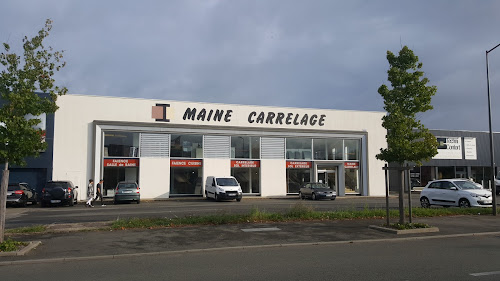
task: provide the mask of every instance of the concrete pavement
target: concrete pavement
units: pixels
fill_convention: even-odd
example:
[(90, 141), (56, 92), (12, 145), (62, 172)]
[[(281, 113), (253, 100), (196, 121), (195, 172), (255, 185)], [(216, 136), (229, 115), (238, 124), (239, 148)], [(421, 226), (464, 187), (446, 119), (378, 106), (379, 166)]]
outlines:
[(421, 218), (413, 219), (413, 222), (425, 223), (440, 228), (438, 233), (429, 233), (397, 235), (370, 229), (368, 225), (382, 225), (386, 221), (382, 219), (327, 221), (316, 221), (273, 223), (255, 223), (214, 226), (197, 226), (149, 229), (106, 231), (81, 231), (90, 228), (101, 228), (103, 223), (74, 224), (58, 225), (51, 228), (51, 232), (40, 234), (24, 234), (10, 235), (14, 239), (24, 241), (41, 241), (40, 245), (23, 256), (0, 256), (0, 266), (21, 263), (36, 263), (51, 262), (58, 260), (105, 259), (125, 257), (132, 255), (150, 255), (176, 253), (190, 251), (207, 251), (254, 247), (291, 247), (295, 245), (309, 245), (313, 246), (321, 244), (383, 242), (384, 243), (403, 239), (445, 239), (446, 237), (476, 235), (495, 235), (500, 237), (500, 218), (489, 215), (480, 216), (462, 216)]

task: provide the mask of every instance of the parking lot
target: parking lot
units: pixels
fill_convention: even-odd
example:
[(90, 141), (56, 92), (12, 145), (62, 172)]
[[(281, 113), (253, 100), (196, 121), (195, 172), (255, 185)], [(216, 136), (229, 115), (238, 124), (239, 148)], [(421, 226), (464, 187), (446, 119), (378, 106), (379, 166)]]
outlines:
[[(106, 207), (95, 203), (95, 208), (86, 207), (84, 201), (71, 207), (67, 206), (40, 207), (40, 205), (29, 205), (25, 208), (15, 207), (7, 207), (6, 222), (6, 228), (13, 228), (44, 224), (78, 223), (87, 222), (98, 222), (115, 220), (120, 218), (143, 217), (182, 217), (190, 215), (200, 215), (226, 213), (246, 213), (257, 207), (260, 211), (277, 212), (284, 212), (298, 203), (310, 206), (319, 211), (327, 211), (372, 208), (385, 208), (385, 197), (373, 197), (355, 196), (339, 197), (335, 200), (300, 200), (297, 195), (278, 198), (265, 198), (255, 197), (243, 198), (242, 202), (230, 201), (224, 201), (218, 202), (201, 198), (184, 198), (150, 201), (145, 200), (138, 204), (133, 203), (113, 205), (111, 199), (104, 200)], [(398, 208), (398, 200), (397, 196), (390, 196), (390, 208)], [(412, 194), (412, 206), (419, 206), (419, 194)], [(404, 203), (407, 204), (407, 198)]]

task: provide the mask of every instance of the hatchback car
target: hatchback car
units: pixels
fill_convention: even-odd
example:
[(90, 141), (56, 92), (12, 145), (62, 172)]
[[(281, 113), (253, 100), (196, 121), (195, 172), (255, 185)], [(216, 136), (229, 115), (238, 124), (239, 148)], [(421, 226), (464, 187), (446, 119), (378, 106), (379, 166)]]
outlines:
[(420, 198), (421, 206), (427, 208), (433, 205), (438, 205), (446, 207), (450, 206), (467, 207), (492, 207), (492, 195), (491, 191), (482, 188), (482, 186), (466, 179), (443, 179), (441, 180), (435, 180), (428, 183), (421, 193)]
[(57, 204), (73, 206), (75, 204), (77, 204), (78, 194), (78, 186), (74, 186), (71, 181), (48, 181), (42, 190), (41, 206), (43, 207), (48, 206), (52, 204)]
[(33, 204), (37, 204), (38, 197), (36, 191), (30, 188), (27, 183), (9, 183), (7, 190), (7, 205), (14, 205), (21, 206), (25, 207), (29, 201)]
[(307, 182), (309, 183), (304, 183), (301, 187), (299, 191), (299, 197), (300, 199), (311, 198), (312, 200), (323, 199), (323, 198), (328, 199), (335, 200), (336, 198), (336, 192), (327, 185), (328, 184), (316, 182)]
[(140, 202), (140, 190), (136, 182), (122, 181), (117, 184), (115, 191), (114, 198), (114, 204), (116, 204), (120, 202), (136, 202), (138, 205)]

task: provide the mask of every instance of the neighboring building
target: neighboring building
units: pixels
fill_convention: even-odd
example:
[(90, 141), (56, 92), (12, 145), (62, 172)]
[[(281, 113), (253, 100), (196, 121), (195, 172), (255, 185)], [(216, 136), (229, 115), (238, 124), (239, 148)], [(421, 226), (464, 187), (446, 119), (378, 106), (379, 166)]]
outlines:
[(49, 147), (38, 159), (30, 160), (26, 168), (12, 168), (11, 178), (17, 181), (37, 177), (36, 181), (30, 184), (41, 189), (45, 180), (70, 180), (81, 189), (79, 194), (85, 194), (88, 179), (104, 179), (104, 196), (111, 196), (118, 181), (127, 180), (137, 181), (141, 189), (141, 197), (145, 199), (166, 198), (178, 196), (204, 196), (204, 181), (207, 176), (235, 176), (241, 184), (245, 196), (283, 196), (297, 194), (300, 184), (307, 181), (326, 181), (342, 196), (349, 194), (379, 196), (385, 193), (383, 162), (374, 158), (380, 149), (386, 147), (385, 130), (381, 125), (384, 112), (374, 112), (289, 108), (203, 103), (76, 95), (66, 95), (58, 98), (59, 111), (47, 117), (47, 140)]
[[(472, 179), (477, 182), (488, 188), (491, 177), (491, 164), (490, 141), (490, 132), (455, 131), (445, 130), (430, 130), (433, 135), (435, 135), (439, 143), (437, 155), (427, 162), (423, 162), (421, 167), (414, 167), (411, 171), (412, 186), (425, 186), (430, 180), (448, 178), (467, 178)], [(500, 133), (494, 133), (494, 148), (496, 163), (500, 158)], [(392, 190), (396, 191), (400, 185), (398, 173), (391, 173), (390, 184)], [(495, 171), (495, 176), (498, 172), (497, 165)]]

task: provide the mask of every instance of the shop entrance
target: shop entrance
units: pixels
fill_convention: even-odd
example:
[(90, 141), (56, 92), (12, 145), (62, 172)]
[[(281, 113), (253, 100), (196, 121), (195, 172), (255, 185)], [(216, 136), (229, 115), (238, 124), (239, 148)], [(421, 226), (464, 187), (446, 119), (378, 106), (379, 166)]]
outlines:
[(322, 169), (317, 171), (317, 176), (318, 182), (326, 183), (327, 185), (335, 191), (337, 191), (337, 168), (335, 167), (330, 167), (327, 169)]

